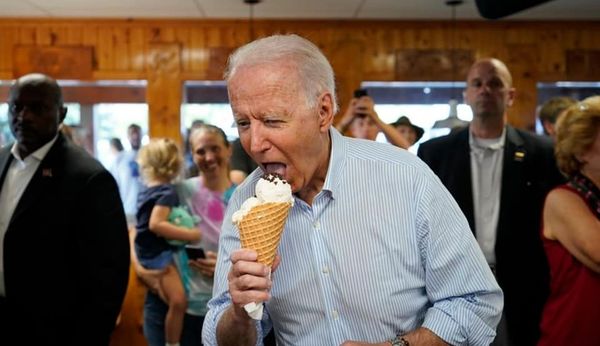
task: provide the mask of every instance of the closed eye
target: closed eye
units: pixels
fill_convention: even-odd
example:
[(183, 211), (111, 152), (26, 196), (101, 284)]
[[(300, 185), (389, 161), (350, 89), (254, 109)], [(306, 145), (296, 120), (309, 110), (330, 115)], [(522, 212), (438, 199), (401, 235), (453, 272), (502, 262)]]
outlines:
[(242, 119), (238, 119), (240, 120), (236, 120), (236, 125), (238, 128), (239, 129), (244, 129), (248, 127), (250, 123), (248, 120)]
[(279, 119), (266, 119), (263, 121), (265, 125), (272, 127), (276, 127), (284, 123), (284, 121)]

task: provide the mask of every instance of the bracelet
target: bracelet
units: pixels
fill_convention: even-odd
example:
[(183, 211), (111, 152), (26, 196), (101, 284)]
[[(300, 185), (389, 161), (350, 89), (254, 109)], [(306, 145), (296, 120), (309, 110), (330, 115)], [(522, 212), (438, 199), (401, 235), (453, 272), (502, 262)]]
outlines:
[(395, 338), (388, 341), (392, 346), (410, 346), (409, 342), (405, 339), (404, 339), (402, 335), (397, 335)]

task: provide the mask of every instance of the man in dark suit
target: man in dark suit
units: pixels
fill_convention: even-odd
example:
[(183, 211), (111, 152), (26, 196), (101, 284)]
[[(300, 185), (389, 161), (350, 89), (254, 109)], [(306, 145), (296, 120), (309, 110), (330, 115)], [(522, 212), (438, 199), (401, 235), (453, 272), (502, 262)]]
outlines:
[(6, 344), (10, 341), (30, 345), (107, 345), (121, 307), (127, 286), (129, 270), (129, 252), (127, 226), (116, 183), (110, 174), (82, 149), (69, 142), (58, 130), (66, 114), (60, 88), (54, 80), (42, 74), (31, 74), (19, 78), (11, 88), (9, 96), (9, 124), (17, 142), (0, 150), (0, 344)]
[(549, 272), (540, 237), (540, 221), (544, 199), (548, 191), (561, 182), (562, 178), (555, 164), (552, 145), (549, 140), (512, 127), (506, 124), (506, 110), (512, 105), (515, 95), (511, 75), (505, 64), (496, 59), (483, 59), (476, 62), (469, 70), (464, 98), (473, 110), (473, 119), (469, 127), (444, 137), (434, 139), (420, 145), (418, 154), (433, 170), (452, 194), (465, 214), (487, 260), (494, 271), (505, 296), (504, 315), (498, 330), (497, 345), (534, 345), (539, 337), (539, 325), (542, 308), (548, 294)]

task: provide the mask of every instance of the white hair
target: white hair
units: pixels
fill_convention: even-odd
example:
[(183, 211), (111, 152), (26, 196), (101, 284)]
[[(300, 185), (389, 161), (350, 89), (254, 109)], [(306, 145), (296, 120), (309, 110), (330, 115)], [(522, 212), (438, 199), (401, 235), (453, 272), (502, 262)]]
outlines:
[(297, 71), (301, 86), (306, 95), (308, 107), (316, 107), (318, 98), (323, 92), (331, 93), (334, 115), (338, 110), (335, 89), (335, 82), (333, 70), (328, 60), (316, 45), (306, 39), (294, 34), (287, 35), (275, 35), (259, 39), (249, 43), (239, 48), (229, 57), (227, 67), (224, 74), (224, 78), (228, 83), (240, 67), (284, 62), (293, 64)]

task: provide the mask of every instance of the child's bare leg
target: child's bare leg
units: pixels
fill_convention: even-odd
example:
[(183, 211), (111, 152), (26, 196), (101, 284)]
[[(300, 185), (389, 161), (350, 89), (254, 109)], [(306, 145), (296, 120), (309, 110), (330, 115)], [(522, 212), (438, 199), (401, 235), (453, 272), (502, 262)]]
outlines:
[(161, 279), (161, 296), (169, 306), (165, 321), (165, 338), (167, 343), (171, 344), (175, 344), (180, 341), (183, 325), (184, 315), (187, 307), (187, 303), (185, 295), (185, 291), (179, 275), (175, 267), (170, 265)]

